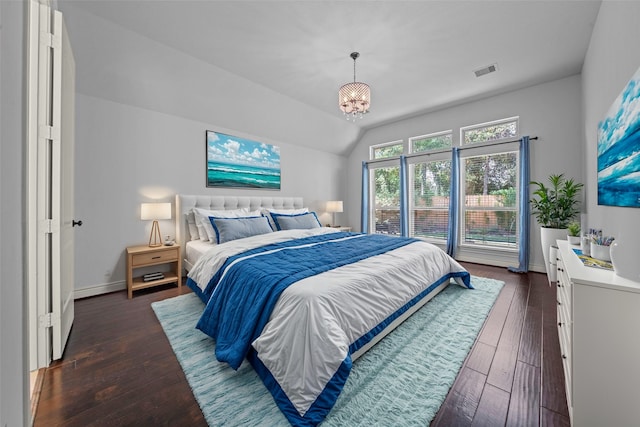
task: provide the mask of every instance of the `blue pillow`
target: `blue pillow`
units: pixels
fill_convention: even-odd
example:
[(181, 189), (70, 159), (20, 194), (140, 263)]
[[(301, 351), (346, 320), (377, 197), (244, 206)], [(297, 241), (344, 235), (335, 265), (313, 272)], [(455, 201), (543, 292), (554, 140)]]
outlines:
[(261, 217), (218, 218), (216, 217), (208, 217), (215, 231), (217, 243), (222, 243), (246, 237), (273, 232), (267, 218)]
[(290, 215), (271, 213), (271, 215), (278, 230), (305, 229), (320, 228), (321, 226), (315, 212), (309, 212), (307, 213)]

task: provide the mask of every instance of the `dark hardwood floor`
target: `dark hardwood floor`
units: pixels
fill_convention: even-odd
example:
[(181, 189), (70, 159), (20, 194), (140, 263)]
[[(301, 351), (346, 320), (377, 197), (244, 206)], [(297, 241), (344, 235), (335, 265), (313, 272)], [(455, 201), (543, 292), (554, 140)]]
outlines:
[[(34, 426), (86, 426), (93, 425), (116, 426), (207, 426), (176, 358), (150, 306), (151, 302), (168, 298), (189, 291), (184, 285), (180, 291), (170, 286), (135, 292), (133, 300), (128, 300), (125, 291), (75, 301), (75, 320), (63, 359), (46, 369)], [(556, 308), (555, 289), (549, 286), (545, 275), (537, 273), (513, 274), (502, 268), (462, 263), (474, 275), (502, 280), (506, 283), (432, 426), (568, 426), (569, 422), (556, 326)]]

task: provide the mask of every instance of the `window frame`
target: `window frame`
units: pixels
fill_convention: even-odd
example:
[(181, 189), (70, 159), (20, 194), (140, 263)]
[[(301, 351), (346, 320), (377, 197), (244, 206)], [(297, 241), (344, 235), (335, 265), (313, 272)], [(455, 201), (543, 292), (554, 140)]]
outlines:
[(453, 136), (453, 129), (448, 129), (450, 130), (441, 131), (412, 137), (408, 138), (408, 155), (421, 155), (421, 154), (444, 150), (446, 148), (442, 148), (417, 152), (414, 151), (414, 141), (423, 139), (439, 137), (445, 135), (451, 135), (451, 145), (446, 149), (451, 152), (451, 148), (455, 146)]
[[(471, 147), (501, 143), (515, 138), (519, 138), (520, 136), (519, 116), (514, 116), (508, 118), (500, 119), (482, 123), (464, 126), (460, 128), (460, 138), (459, 143), (460, 147)], [(469, 131), (511, 122), (515, 122), (516, 132), (514, 136), (481, 142), (469, 143), (465, 143), (465, 133)]]
[[(362, 232), (369, 232), (367, 233), (377, 234), (375, 217), (376, 209), (376, 196), (375, 191), (376, 187), (375, 182), (375, 169), (394, 168), (400, 169), (400, 156), (398, 156), (380, 159), (375, 159), (375, 162), (369, 164), (369, 202), (368, 223), (368, 230)], [(398, 202), (398, 210), (400, 207), (400, 202)]]
[[(460, 219), (458, 230), (458, 244), (460, 248), (504, 251), (517, 253), (519, 249), (519, 235), (516, 231), (515, 243), (502, 245), (498, 244), (479, 244), (466, 241), (466, 225), (465, 220), (467, 211), (466, 200), (466, 171), (464, 165), (465, 158), (512, 153), (516, 155), (515, 178), (516, 202), (520, 196), (520, 177), (518, 172), (520, 167), (519, 141), (520, 136), (519, 115), (507, 118), (460, 127), (460, 145), (462, 150), (460, 154), (460, 170), (458, 210)], [(516, 129), (515, 135), (505, 138), (465, 144), (465, 132), (506, 123), (515, 123)], [(517, 201), (513, 208), (493, 208), (483, 207), (472, 209), (475, 211), (479, 210), (494, 211), (513, 211), (516, 215), (515, 229), (518, 230), (520, 225), (519, 205)]]
[[(409, 168), (409, 172), (407, 177), (410, 194), (408, 198), (408, 217), (410, 237), (414, 237), (422, 239), (441, 246), (446, 244), (446, 238), (442, 239), (432, 238), (434, 237), (415, 236), (413, 232), (415, 226), (413, 213), (415, 209), (415, 195), (412, 190), (415, 188), (414, 173), (414, 169), (416, 164), (424, 163), (434, 161), (452, 161), (451, 149), (443, 150), (445, 149), (439, 149), (431, 152), (427, 151), (414, 154), (407, 158), (407, 165)], [(426, 208), (426, 210), (440, 211), (450, 209), (447, 207), (446, 209), (440, 208)]]
[[(468, 152), (473, 150), (465, 150), (464, 155), (460, 155), (460, 182), (458, 208), (459, 216), (458, 243), (460, 247), (475, 248), (480, 248), (513, 252), (517, 252), (519, 247), (519, 235), (517, 231), (520, 225), (519, 205), (517, 201), (520, 195), (519, 187), (520, 181), (520, 177), (518, 172), (520, 165), (520, 160), (519, 149), (516, 141), (512, 147), (504, 147), (504, 142), (500, 146), (492, 147), (496, 150), (490, 150), (491, 147), (485, 146), (476, 153)], [(515, 198), (516, 202), (513, 207), (493, 207), (481, 206), (470, 209), (466, 206), (466, 170), (464, 166), (465, 159), (470, 158), (490, 155), (511, 154), (515, 155), (516, 159), (515, 170)], [(506, 211), (515, 213), (516, 222), (515, 227), (515, 242), (506, 244), (492, 243), (477, 243), (467, 241), (465, 237), (466, 233), (466, 225), (465, 220), (467, 211), (505, 212)]]
[(406, 147), (402, 139), (378, 144), (369, 146), (369, 160), (380, 161), (390, 159), (399, 158), (399, 156), (394, 156), (378, 158), (375, 157), (375, 151), (378, 149), (387, 147), (391, 146), (402, 145), (403, 149), (401, 154), (404, 154), (406, 150)]

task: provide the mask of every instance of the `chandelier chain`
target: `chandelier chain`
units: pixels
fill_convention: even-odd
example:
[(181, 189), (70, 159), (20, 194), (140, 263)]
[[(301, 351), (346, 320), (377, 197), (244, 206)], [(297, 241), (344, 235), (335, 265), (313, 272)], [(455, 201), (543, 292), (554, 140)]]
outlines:
[(353, 55), (352, 53), (353, 61), (353, 76), (354, 74), (353, 80), (355, 84), (356, 81), (356, 60), (358, 56), (359, 55)]

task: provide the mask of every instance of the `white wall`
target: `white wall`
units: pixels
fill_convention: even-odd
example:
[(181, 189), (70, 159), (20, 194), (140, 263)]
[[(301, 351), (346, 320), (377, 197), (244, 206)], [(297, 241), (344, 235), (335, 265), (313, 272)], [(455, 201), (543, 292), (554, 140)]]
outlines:
[[(386, 125), (368, 131), (359, 142), (350, 155), (348, 162), (348, 202), (349, 224), (360, 227), (359, 209), (361, 201), (361, 161), (368, 159), (370, 145), (382, 143), (440, 131), (453, 129), (455, 141), (459, 141), (459, 127), (515, 116), (520, 116), (520, 135), (538, 136), (538, 140), (531, 142), (531, 179), (537, 181), (546, 180), (551, 173), (562, 173), (582, 182), (582, 156), (580, 75), (570, 77), (488, 98)], [(531, 250), (530, 269), (537, 271), (544, 271), (544, 262), (539, 237), (539, 227), (532, 216), (531, 221)]]
[(0, 8), (0, 111), (0, 219), (0, 302), (0, 426), (18, 427), (28, 425), (28, 412), (29, 404), (27, 375), (26, 296), (26, 286), (24, 278), (23, 235), (25, 219), (24, 201), (23, 150), (25, 116), (24, 91), (25, 59), (25, 32), (26, 2), (0, 1)]
[(640, 249), (640, 208), (597, 206), (597, 126), (630, 79), (640, 67), (640, 2), (603, 1), (593, 32), (583, 68), (583, 80), (582, 85), (583, 97), (585, 170), (587, 189), (587, 220), (590, 227), (601, 228), (605, 234), (614, 236), (620, 242), (633, 244), (636, 254)]
[[(139, 219), (140, 203), (157, 200), (174, 202), (175, 193), (198, 194), (216, 194), (302, 196), (311, 208), (320, 209), (320, 202), (346, 198), (346, 190), (344, 186), (346, 159), (336, 147), (344, 145), (342, 138), (356, 139), (358, 128), (345, 122), (340, 115), (331, 116), (166, 46), (83, 11), (77, 4), (66, 2), (60, 5), (66, 20), (77, 66), (76, 171), (76, 218), (83, 220), (83, 227), (76, 228), (75, 273), (76, 298), (124, 288), (126, 262), (124, 251), (126, 246), (148, 242), (150, 224)], [(205, 187), (205, 130), (214, 130), (280, 146), (282, 186), (280, 191), (224, 190)], [(161, 234), (175, 236), (174, 221), (160, 221)], [(323, 222), (329, 220), (329, 215), (319, 217)]]
[[(266, 195), (303, 196), (307, 205), (321, 214), (322, 202), (342, 197), (339, 188), (345, 177), (346, 157), (296, 146), (208, 123), (200, 122), (89, 96), (77, 94), (76, 143), (76, 218), (83, 220), (83, 226), (76, 229), (76, 296), (83, 296), (111, 290), (120, 289), (124, 286), (126, 262), (124, 250), (127, 245), (142, 244), (148, 241), (151, 223), (140, 220), (140, 203), (155, 200), (173, 202), (175, 194)], [(206, 129), (219, 131), (278, 145), (281, 152), (281, 191), (206, 188), (205, 133)], [(175, 236), (175, 221), (160, 221), (160, 228), (163, 235)], [(320, 220), (329, 220), (328, 216), (320, 216)]]

